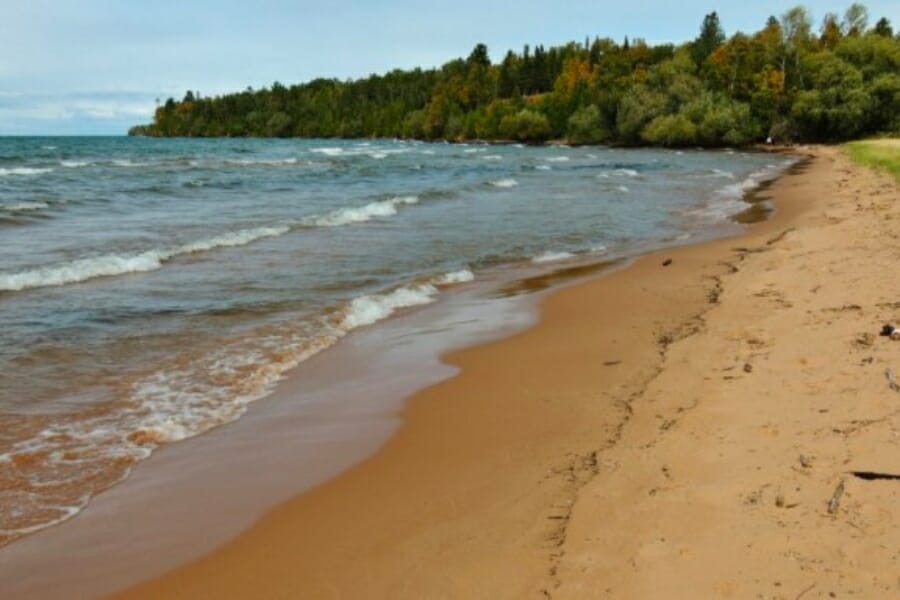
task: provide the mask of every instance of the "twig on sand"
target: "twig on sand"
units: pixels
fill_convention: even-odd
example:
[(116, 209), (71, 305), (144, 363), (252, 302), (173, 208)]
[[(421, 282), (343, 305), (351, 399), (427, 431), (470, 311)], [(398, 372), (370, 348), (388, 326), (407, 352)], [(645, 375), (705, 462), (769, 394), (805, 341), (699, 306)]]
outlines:
[(844, 480), (842, 479), (839, 483), (834, 492), (828, 504), (828, 514), (836, 514), (839, 508), (841, 498), (844, 492)]
[(815, 583), (814, 583), (800, 592), (795, 598), (795, 600), (799, 600), (807, 593), (813, 589), (816, 585)]
[(888, 367), (885, 372), (885, 375), (888, 381), (889, 386), (892, 390), (900, 392), (900, 385), (897, 381), (896, 376), (892, 368)]

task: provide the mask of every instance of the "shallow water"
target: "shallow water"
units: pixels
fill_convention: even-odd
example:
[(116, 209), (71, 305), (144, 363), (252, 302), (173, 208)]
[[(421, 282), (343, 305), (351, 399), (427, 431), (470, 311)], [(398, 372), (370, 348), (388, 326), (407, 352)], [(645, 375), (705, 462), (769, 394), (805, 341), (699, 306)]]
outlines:
[(354, 329), (376, 323), (400, 310), (426, 304), (473, 280), (502, 279), (504, 272), (541, 271), (573, 261), (631, 255), (645, 246), (685, 240), (709, 230), (744, 208), (742, 192), (786, 166), (787, 160), (769, 155), (722, 152), (631, 151), (590, 148), (456, 145), (392, 141), (176, 140), (130, 138), (0, 138), (0, 507), (0, 544), (74, 515), (98, 492), (127, 476), (130, 467), (161, 444), (184, 439), (241, 417), (248, 403), (266, 396), (289, 369), (334, 344)]

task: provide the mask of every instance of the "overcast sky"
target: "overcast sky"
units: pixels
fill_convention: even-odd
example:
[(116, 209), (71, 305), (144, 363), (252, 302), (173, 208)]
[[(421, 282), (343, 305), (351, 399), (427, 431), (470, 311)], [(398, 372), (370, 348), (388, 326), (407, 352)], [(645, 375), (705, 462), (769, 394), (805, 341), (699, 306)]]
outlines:
[[(780, 15), (789, 4), (779, 0), (702, 1), (692, 0), (434, 0), (427, 2), (407, 0), (254, 0), (0, 0), (0, 134), (122, 134), (133, 124), (150, 121), (156, 98), (181, 97), (188, 88), (210, 95), (268, 85), (277, 80), (288, 85), (318, 77), (357, 77), (398, 67), (435, 66), (468, 53), (477, 42), (487, 43), (494, 60), (526, 43), (551, 45), (592, 36), (642, 37), (652, 42), (681, 42), (696, 36), (703, 15), (716, 9), (726, 32), (758, 30), (770, 14)], [(868, 1), (872, 21), (883, 15), (900, 26), (900, 0)], [(817, 24), (827, 11), (842, 12), (850, 2), (806, 1)]]

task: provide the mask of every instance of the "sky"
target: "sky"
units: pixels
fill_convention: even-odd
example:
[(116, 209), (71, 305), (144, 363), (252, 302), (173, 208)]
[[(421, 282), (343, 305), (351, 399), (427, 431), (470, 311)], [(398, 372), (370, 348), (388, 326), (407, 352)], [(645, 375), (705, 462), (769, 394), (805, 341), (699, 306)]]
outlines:
[[(188, 88), (212, 95), (271, 85), (276, 80), (288, 85), (320, 77), (352, 78), (399, 68), (436, 66), (469, 53), (476, 43), (487, 43), (492, 59), (499, 60), (509, 48), (519, 50), (525, 43), (551, 45), (597, 36), (643, 38), (650, 42), (683, 42), (696, 36), (704, 14), (716, 10), (726, 33), (759, 30), (769, 15), (780, 15), (791, 4), (780, 0), (701, 1), (695, 0), (435, 0), (319, 0), (0, 0), (0, 135), (123, 135), (131, 125), (150, 121), (157, 99), (181, 98)], [(866, 1), (872, 22), (883, 15), (900, 26), (900, 0)], [(817, 24), (828, 11), (841, 14), (851, 2), (805, 1)]]

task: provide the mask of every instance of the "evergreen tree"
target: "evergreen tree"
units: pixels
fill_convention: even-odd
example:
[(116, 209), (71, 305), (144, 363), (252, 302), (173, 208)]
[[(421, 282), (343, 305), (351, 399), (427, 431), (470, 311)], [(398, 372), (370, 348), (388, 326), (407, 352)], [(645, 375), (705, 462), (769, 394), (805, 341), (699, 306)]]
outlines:
[(712, 52), (725, 41), (725, 34), (720, 24), (716, 11), (706, 15), (701, 26), (700, 35), (693, 41), (693, 54), (694, 60), (698, 65), (702, 65)]

